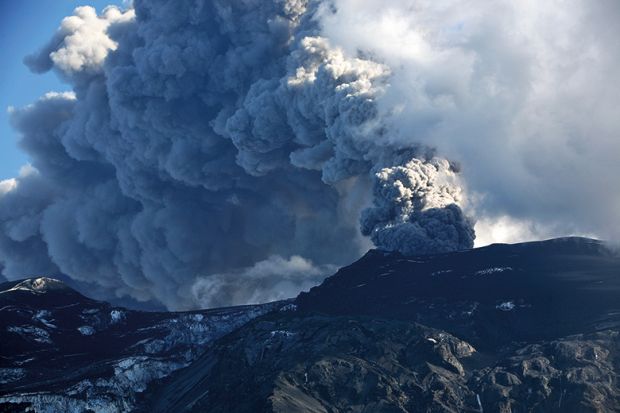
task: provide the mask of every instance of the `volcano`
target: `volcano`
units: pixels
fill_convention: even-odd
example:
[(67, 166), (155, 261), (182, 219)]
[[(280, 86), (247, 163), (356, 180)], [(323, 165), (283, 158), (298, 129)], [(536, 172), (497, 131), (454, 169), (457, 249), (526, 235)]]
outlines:
[(510, 245), (502, 244), (452, 253), (417, 256), (374, 250), (293, 300), (260, 305), (180, 313), (152, 313), (135, 311), (88, 299), (59, 282), (44, 277), (0, 285), (0, 326), (1, 358), (0, 411), (297, 412), (608, 412), (620, 410), (619, 366), (620, 358), (620, 256), (600, 241), (584, 238), (564, 238)]

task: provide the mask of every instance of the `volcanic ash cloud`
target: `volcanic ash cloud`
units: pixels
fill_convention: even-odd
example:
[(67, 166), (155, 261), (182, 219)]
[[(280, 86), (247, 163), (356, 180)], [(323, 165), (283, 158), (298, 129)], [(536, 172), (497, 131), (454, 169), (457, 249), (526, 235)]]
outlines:
[(391, 140), (393, 120), (389, 111), (380, 111), (377, 102), (391, 86), (392, 68), (368, 56), (347, 54), (322, 35), (319, 16), (328, 10), (322, 3), (301, 1), (136, 1), (132, 10), (107, 9), (99, 16), (91, 7), (82, 7), (64, 21), (49, 43), (25, 61), (35, 72), (53, 70), (71, 85), (72, 93), (49, 94), (29, 106), (13, 111), (12, 122), (21, 135), (20, 145), (31, 157), (34, 170), (0, 186), (0, 258), (6, 277), (17, 278), (30, 274), (61, 272), (78, 281), (90, 283), (108, 294), (128, 295), (140, 300), (158, 300), (173, 309), (274, 298), (267, 290), (282, 287), (291, 295), (331, 272), (334, 267), (355, 259), (367, 246), (366, 234), (379, 247), (412, 254), (472, 248), (474, 236), (471, 222), (461, 212), (462, 193), (455, 167), (428, 148), (414, 141)]

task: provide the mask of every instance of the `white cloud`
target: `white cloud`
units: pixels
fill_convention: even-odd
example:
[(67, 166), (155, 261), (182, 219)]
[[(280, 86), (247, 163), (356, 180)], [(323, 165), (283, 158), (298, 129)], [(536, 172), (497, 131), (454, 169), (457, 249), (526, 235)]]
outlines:
[(214, 274), (198, 278), (190, 289), (196, 304), (200, 307), (206, 308), (245, 304), (263, 303), (295, 297), (298, 293), (319, 284), (325, 277), (334, 273), (337, 267), (331, 265), (315, 266), (311, 261), (299, 256), (293, 256), (288, 259), (275, 255), (252, 266), (228, 273)]
[(75, 92), (71, 91), (58, 92), (54, 91), (50, 91), (50, 92), (45, 93), (41, 99), (43, 100), (60, 99), (72, 100), (76, 100), (76, 97)]
[(512, 222), (530, 222), (537, 230), (533, 233), (514, 230), (521, 237), (509, 237), (516, 242), (524, 237), (588, 233), (604, 238), (620, 237), (620, 188), (617, 178), (620, 174), (620, 78), (620, 26), (613, 23), (620, 15), (619, 3), (612, 1), (591, 2), (586, 0), (548, 1), (456, 1), (398, 0), (386, 3), (369, 0), (336, 0), (337, 14), (324, 13), (324, 32), (332, 43), (352, 53), (360, 52), (387, 64), (393, 72), (391, 86), (379, 100), (384, 112), (392, 114), (391, 120), (400, 132), (391, 138), (404, 144), (419, 141), (438, 148), (440, 153), (460, 163), (470, 198), (484, 200), (475, 207), (481, 231), (498, 216), (508, 216)]
[(4, 195), (13, 190), (17, 187), (17, 180), (14, 178), (0, 181), (0, 197), (4, 196)]
[(124, 13), (114, 6), (105, 9), (102, 16), (98, 16), (96, 10), (89, 6), (75, 8), (73, 16), (66, 17), (62, 22), (59, 30), (69, 34), (64, 37), (64, 46), (50, 54), (50, 58), (59, 69), (68, 73), (84, 70), (98, 70), (110, 51), (114, 51), (119, 46), (107, 35), (107, 30), (110, 24), (131, 20), (136, 16), (132, 8)]
[(118, 46), (117, 42), (111, 39), (108, 34), (108, 28), (113, 24), (132, 21), (135, 17), (135, 13), (132, 7), (123, 12), (119, 8), (112, 6), (107, 7), (101, 15), (97, 15), (95, 8), (88, 6), (81, 6), (74, 9), (74, 14), (63, 19), (55, 35), (47, 45), (37, 54), (27, 57), (25, 61), (36, 72), (48, 70), (53, 66), (67, 76), (71, 76), (79, 72), (94, 73), (99, 72), (109, 52), (116, 50)]
[(479, 247), (495, 243), (509, 243), (530, 241), (539, 239), (549, 232), (548, 230), (539, 228), (533, 222), (519, 220), (506, 216), (501, 216), (497, 218), (483, 218), (478, 220), (475, 227), (476, 235), (475, 247)]

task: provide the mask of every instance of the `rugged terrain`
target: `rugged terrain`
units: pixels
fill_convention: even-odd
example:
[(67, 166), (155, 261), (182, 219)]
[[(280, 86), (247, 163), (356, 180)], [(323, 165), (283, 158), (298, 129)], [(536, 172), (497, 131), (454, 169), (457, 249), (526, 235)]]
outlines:
[[(184, 412), (604, 412), (620, 411), (620, 332), (620, 256), (597, 241), (583, 238), (565, 238), (541, 242), (493, 246), (455, 253), (414, 257), (374, 250), (292, 302), (189, 313), (142, 313), (109, 307), (66, 290), (63, 303), (46, 302), (26, 288), (30, 302), (19, 296), (10, 302), (2, 301), (2, 383), (0, 401), (5, 411), (22, 411), (29, 403), (38, 411), (49, 411), (41, 400), (71, 401), (75, 411), (84, 406), (97, 411), (105, 411), (88, 400), (105, 400), (107, 411)], [(135, 363), (153, 364), (163, 359), (167, 368), (136, 368), (149, 376), (136, 384), (127, 378)], [(170, 343), (166, 349), (148, 353), (149, 343)], [(191, 332), (196, 322), (211, 332), (201, 336)], [(0, 294), (14, 296), (18, 283)]]
[(37, 412), (121, 412), (134, 410), (137, 394), (144, 391), (149, 383), (189, 364), (202, 354), (209, 343), (257, 317), (284, 305), (280, 303), (203, 311), (177, 313), (132, 311), (87, 298), (56, 279), (40, 277), (0, 285), (0, 411), (25, 411), (28, 407)]

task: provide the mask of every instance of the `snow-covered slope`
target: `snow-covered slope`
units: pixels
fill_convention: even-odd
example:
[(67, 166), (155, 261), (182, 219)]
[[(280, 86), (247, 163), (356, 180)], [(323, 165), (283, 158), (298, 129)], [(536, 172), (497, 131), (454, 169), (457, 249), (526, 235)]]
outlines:
[(211, 342), (250, 321), (285, 304), (279, 303), (214, 310), (175, 313), (131, 311), (84, 297), (57, 279), (39, 277), (0, 285), (0, 411), (23, 411), (28, 406), (38, 412), (124, 412), (132, 410), (138, 396), (152, 382), (188, 365), (206, 350)]

